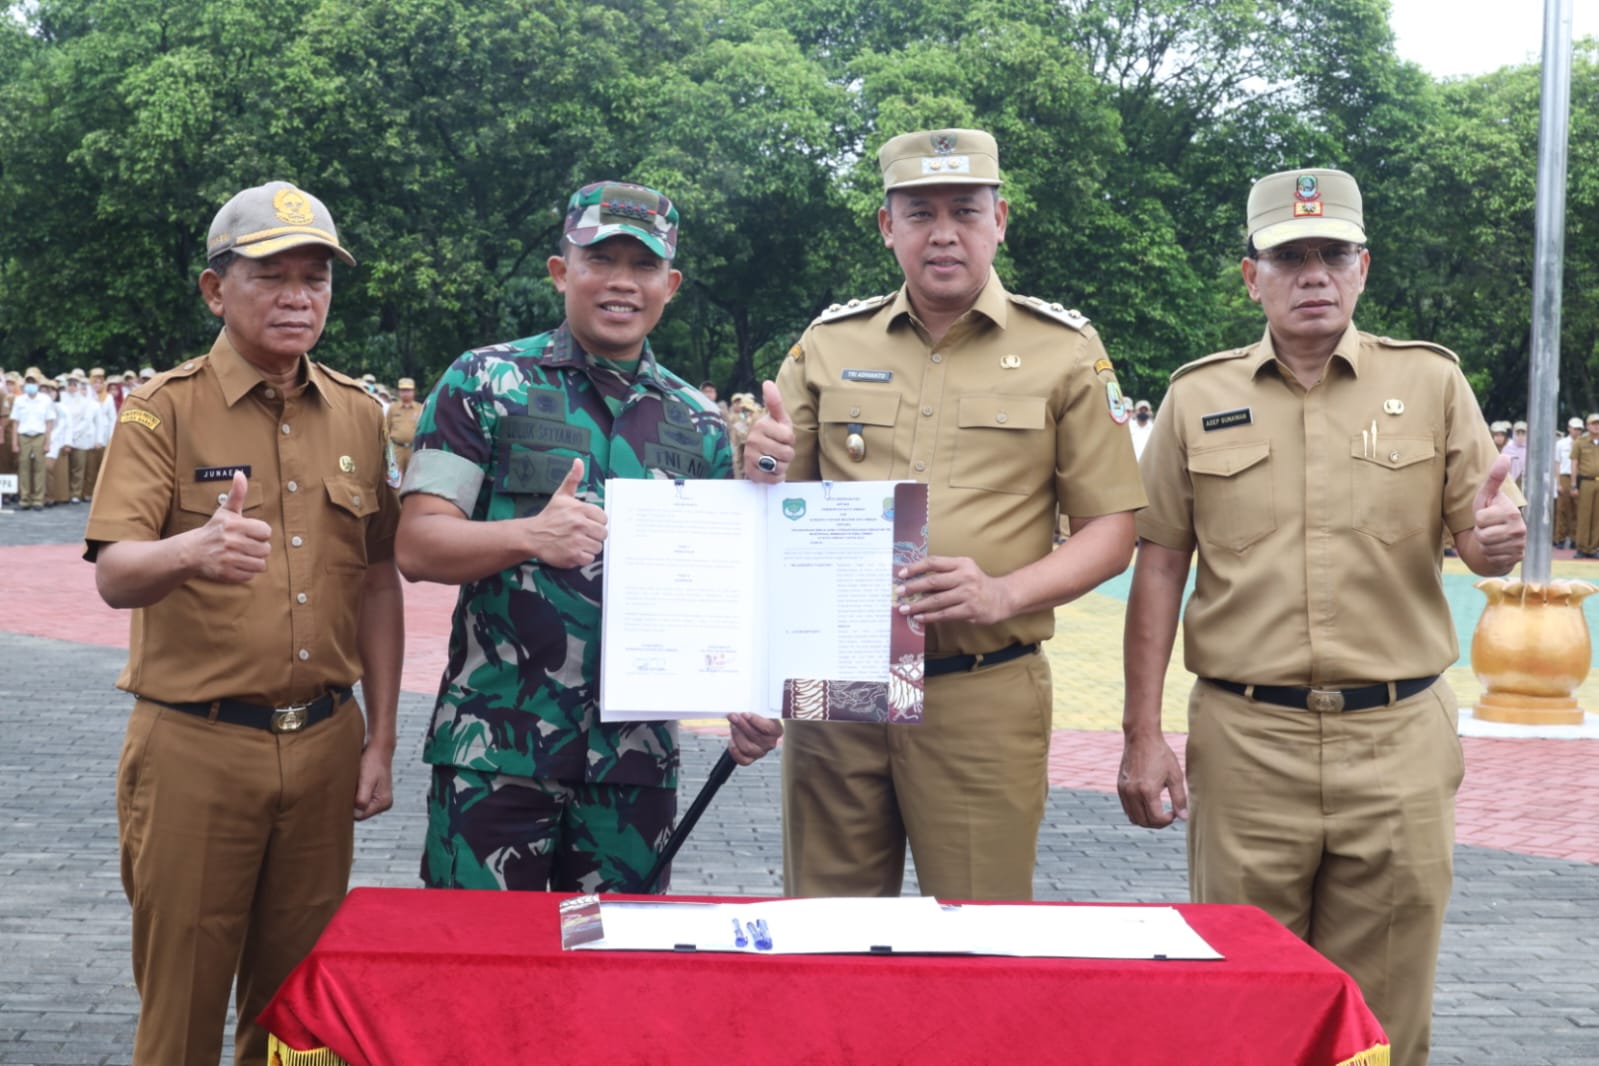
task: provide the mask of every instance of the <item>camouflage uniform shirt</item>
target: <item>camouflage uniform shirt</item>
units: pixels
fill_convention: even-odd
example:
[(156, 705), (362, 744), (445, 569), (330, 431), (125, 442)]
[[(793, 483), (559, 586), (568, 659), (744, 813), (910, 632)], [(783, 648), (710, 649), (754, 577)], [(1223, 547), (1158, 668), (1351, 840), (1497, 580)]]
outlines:
[[(731, 474), (731, 450), (723, 419), (698, 390), (657, 364), (647, 343), (635, 370), (587, 355), (563, 325), (552, 333), (466, 352), (449, 367), (425, 403), (401, 496), (420, 491), (452, 500), (473, 521), (495, 521), (537, 514), (560, 485), (576, 457), (585, 461), (581, 498), (602, 506), (606, 478), (724, 478)], [(428, 763), (568, 782), (675, 787), (678, 760), (675, 723), (600, 723), (597, 699), (603, 555), (587, 568), (547, 568), (534, 559), (462, 587), (453, 616), (448, 658), (424, 755)]]

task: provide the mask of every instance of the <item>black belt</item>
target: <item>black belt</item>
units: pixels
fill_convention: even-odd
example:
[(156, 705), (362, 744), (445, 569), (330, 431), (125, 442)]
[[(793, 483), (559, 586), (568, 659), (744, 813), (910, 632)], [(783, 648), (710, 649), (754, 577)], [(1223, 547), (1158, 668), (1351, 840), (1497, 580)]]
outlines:
[(1222, 689), (1260, 701), (1286, 707), (1323, 713), (1362, 711), (1406, 699), (1429, 688), (1438, 680), (1438, 674), (1429, 677), (1401, 680), (1392, 683), (1392, 701), (1390, 701), (1390, 683), (1385, 683), (1342, 689), (1325, 689), (1279, 686), (1251, 686), (1235, 682), (1207, 678), (1203, 680)]
[(936, 676), (949, 673), (969, 671), (986, 666), (996, 665), (1037, 652), (1040, 645), (1033, 643), (1025, 645), (1011, 645), (994, 652), (971, 655), (959, 655), (927, 660), (924, 664), (924, 676)]
[(184, 713), (210, 719), (215, 706), (215, 720), (279, 733), (297, 732), (329, 718), (337, 707), (353, 695), (350, 688), (337, 688), (307, 703), (278, 708), (263, 706), (230, 699), (208, 702), (174, 703), (143, 696), (138, 698)]

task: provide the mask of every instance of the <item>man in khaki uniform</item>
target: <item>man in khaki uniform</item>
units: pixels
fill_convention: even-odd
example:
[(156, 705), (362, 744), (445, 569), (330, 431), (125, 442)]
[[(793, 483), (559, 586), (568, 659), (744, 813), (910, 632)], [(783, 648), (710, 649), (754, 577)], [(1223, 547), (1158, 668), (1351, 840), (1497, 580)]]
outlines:
[(11, 432), (11, 411), (14, 398), (19, 395), (22, 383), (21, 376), (14, 371), (10, 371), (0, 381), (0, 474), (13, 474), (18, 472), (17, 453), (10, 448)]
[(1584, 424), (1581, 418), (1573, 417), (1567, 421), (1567, 433), (1558, 440), (1555, 447), (1556, 479), (1554, 490), (1554, 526), (1553, 541), (1555, 548), (1573, 548), (1577, 509), (1577, 492), (1574, 485), (1573, 451), (1584, 432)]
[(414, 379), (400, 378), (397, 384), (398, 399), (388, 407), (384, 414), (386, 434), (392, 447), (399, 474), (403, 476), (411, 458), (417, 423), (422, 411), (422, 405), (416, 402)]
[(12, 403), (9, 436), (10, 451), (17, 457), (19, 481), (19, 510), (42, 509), (46, 501), (48, 476), (47, 455), (56, 427), (57, 414), (54, 400), (45, 389), (45, 380), (38, 367), (30, 367), (25, 371), (22, 395), (16, 397)]
[(1577, 513), (1574, 537), (1577, 558), (1599, 558), (1599, 413), (1591, 413), (1586, 420), (1587, 432), (1572, 444), (1572, 467), (1574, 484), (1577, 494)]
[[(1336, 170), (1306, 169), (1267, 176), (1250, 193), (1243, 280), (1268, 321), (1260, 342), (1190, 363), (1175, 373), (1140, 465), (1150, 505), (1138, 516), (1139, 550), (1126, 621), (1124, 751), (1118, 791), (1130, 820), (1152, 828), (1188, 817), (1189, 870), (1194, 901), (1259, 905), (1354, 977), (1392, 1040), (1395, 1066), (1417, 1066), (1427, 1060), (1437, 951), (1452, 880), (1454, 796), (1463, 772), (1454, 694), (1439, 676), (1459, 655), (1440, 574), (1440, 543), (1447, 528), (1461, 559), (1477, 574), (1504, 575), (1520, 559), (1526, 535), (1506, 457), (1497, 455), (1477, 403), (1451, 352), (1437, 346), (1358, 333), (1351, 320), (1370, 265), (1360, 194), (1353, 177)], [(1199, 566), (1184, 618), (1185, 664), (1200, 677), (1189, 700), (1188, 780), (1160, 732), (1162, 689), (1193, 554)]]
[[(786, 892), (795, 895), (898, 895), (908, 838), (922, 892), (947, 899), (1029, 899), (1046, 783), (1052, 704), (1049, 666), (1038, 645), (1053, 633), (1053, 608), (1086, 592), (1127, 566), (1134, 538), (1132, 511), (1144, 503), (1116, 376), (1095, 331), (1075, 310), (1006, 292), (991, 266), (1007, 225), (995, 141), (984, 131), (949, 129), (894, 136), (879, 152), (886, 196), (877, 221), (906, 279), (897, 294), (833, 307), (812, 323), (763, 392), (769, 415), (752, 429), (745, 448), (745, 475), (759, 481), (909, 479), (930, 485), (930, 556), (900, 575), (916, 604), (913, 623), (926, 627), (925, 721), (912, 725), (789, 722), (783, 761)], [(1072, 537), (1052, 552), (1057, 513), (1070, 516)]]
[[(117, 685), (135, 695), (117, 781), (124, 887), (132, 905), (133, 974), (142, 1002), (133, 1055), (134, 1064), (216, 1066), (232, 984), (237, 976), (236, 1063), (266, 1062), (267, 1035), (254, 1021), (284, 978), (309, 950), (345, 895), (353, 854), (353, 822), (389, 808), (404, 607), (392, 553), (399, 506), (389, 488), (380, 408), (358, 383), (306, 358), (322, 332), (331, 298), (332, 259), (354, 264), (321, 201), (287, 183), (275, 182), (239, 193), (220, 210), (211, 226), (200, 293), (224, 325), (210, 351), (148, 381), (125, 399), (85, 534), (100, 593), (112, 607), (134, 608), (129, 661)], [(359, 679), (367, 704), (366, 721), (350, 690)]]

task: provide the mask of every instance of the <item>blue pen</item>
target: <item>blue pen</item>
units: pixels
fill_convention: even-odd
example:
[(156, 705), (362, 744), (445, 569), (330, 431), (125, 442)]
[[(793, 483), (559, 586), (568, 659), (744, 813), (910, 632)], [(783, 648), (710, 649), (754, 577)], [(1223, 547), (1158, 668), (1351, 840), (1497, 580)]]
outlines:
[(755, 924), (754, 933), (755, 946), (760, 950), (771, 950), (773, 943), (765, 919), (758, 919)]
[(739, 919), (735, 917), (732, 920), (735, 946), (742, 948), (748, 946), (749, 941), (745, 934)]

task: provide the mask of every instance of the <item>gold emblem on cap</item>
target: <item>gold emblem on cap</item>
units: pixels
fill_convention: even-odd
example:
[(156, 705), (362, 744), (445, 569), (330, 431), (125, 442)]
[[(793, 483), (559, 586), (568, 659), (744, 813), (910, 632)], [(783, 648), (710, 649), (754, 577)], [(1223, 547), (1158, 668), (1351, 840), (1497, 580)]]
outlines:
[(1021, 360), (1019, 355), (1015, 354), (1006, 354), (1001, 357), (1000, 362), (1001, 367), (1007, 369), (1014, 369), (1021, 366)]
[(345, 473), (354, 473), (356, 468), (354, 461), (349, 455), (342, 455), (339, 459), (339, 468)]
[(1386, 414), (1393, 415), (1398, 415), (1404, 412), (1405, 406), (1402, 400), (1395, 398), (1391, 398), (1384, 401), (1383, 409)]
[(274, 212), (279, 220), (290, 225), (306, 225), (312, 222), (314, 218), (308, 197), (298, 189), (286, 188), (278, 191), (273, 198)]

